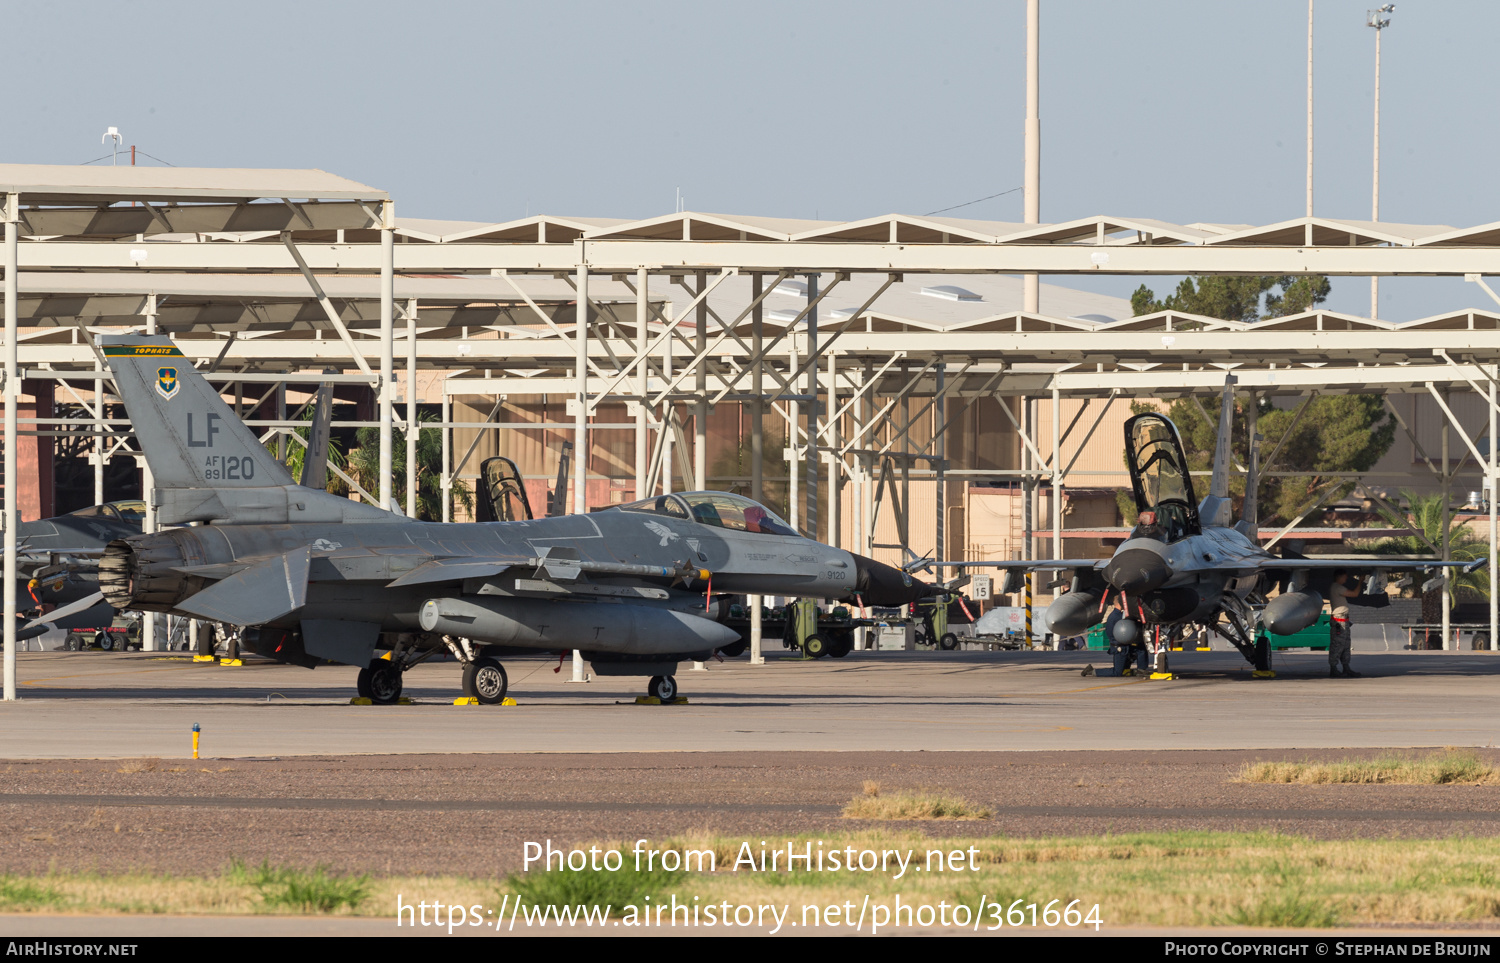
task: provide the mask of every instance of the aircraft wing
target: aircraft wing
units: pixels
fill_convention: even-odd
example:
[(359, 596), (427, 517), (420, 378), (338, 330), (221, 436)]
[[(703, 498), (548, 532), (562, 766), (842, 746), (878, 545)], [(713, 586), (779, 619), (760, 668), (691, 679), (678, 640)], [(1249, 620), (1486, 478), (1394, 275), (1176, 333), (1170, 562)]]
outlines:
[(1345, 569), (1349, 570), (1368, 569), (1412, 571), (1436, 568), (1460, 568), (1466, 572), (1472, 572), (1488, 564), (1488, 558), (1443, 561), (1439, 559), (1393, 559), (1376, 556), (1354, 557), (1332, 557), (1323, 556), (1299, 558), (1268, 558), (1251, 567), (1262, 570), (1310, 569), (1319, 570)]
[(522, 557), (472, 557), (434, 558), (386, 584), (388, 588), (474, 578), (485, 578), (499, 574), (516, 565), (525, 564), (529, 559)]
[(1109, 558), (1101, 559), (1088, 558), (1084, 559), (995, 560), (967, 561), (937, 561), (925, 560), (916, 568), (925, 569), (936, 567), (959, 568), (992, 568), (1009, 571), (1049, 571), (1088, 568), (1101, 568), (1109, 562)]

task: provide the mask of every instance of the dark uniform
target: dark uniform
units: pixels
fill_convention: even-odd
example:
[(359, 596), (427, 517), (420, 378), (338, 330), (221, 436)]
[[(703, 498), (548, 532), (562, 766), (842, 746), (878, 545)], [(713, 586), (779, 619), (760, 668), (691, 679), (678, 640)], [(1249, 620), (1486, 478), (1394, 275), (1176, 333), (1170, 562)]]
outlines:
[(1348, 676), (1354, 675), (1350, 667), (1351, 651), (1351, 624), (1349, 620), (1349, 606), (1348, 599), (1358, 594), (1357, 590), (1336, 582), (1329, 587), (1330, 626), (1329, 664), (1331, 676), (1343, 675)]
[(1113, 630), (1115, 624), (1124, 616), (1118, 608), (1112, 609), (1105, 622), (1105, 633), (1113, 659), (1115, 677), (1124, 676), (1129, 665), (1132, 649), (1136, 650), (1137, 670), (1142, 673), (1146, 672), (1148, 663), (1146, 648), (1138, 644), (1127, 645), (1114, 641)]

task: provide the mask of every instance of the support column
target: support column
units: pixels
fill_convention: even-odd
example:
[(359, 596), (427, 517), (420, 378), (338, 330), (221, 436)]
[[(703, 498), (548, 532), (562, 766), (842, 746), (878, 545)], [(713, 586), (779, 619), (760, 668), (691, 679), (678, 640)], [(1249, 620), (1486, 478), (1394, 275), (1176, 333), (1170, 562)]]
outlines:
[[(1450, 462), (1450, 419), (1445, 417), (1442, 424), (1441, 437), (1442, 484), (1442, 520), (1441, 539), (1442, 561), (1450, 561), (1452, 473)], [(1442, 574), (1445, 583), (1442, 590), (1441, 599), (1443, 650), (1457, 648), (1450, 638), (1451, 604), (1447, 581), (1451, 573), (1445, 568)], [(1445, 390), (1443, 394), (1444, 406), (1450, 409), (1449, 392)]]
[(451, 402), (444, 384), (442, 400), (441, 456), (442, 462), (441, 490), (440, 495), (442, 504), (441, 519), (444, 523), (451, 521), (451, 487), (452, 483), (451, 466)]
[[(1023, 529), (1022, 560), (1031, 560), (1034, 556), (1033, 533), (1033, 505), (1034, 479), (1030, 473), (1033, 459), (1025, 440), (1034, 432), (1031, 419), (1032, 409), (1030, 399), (1023, 395), (1019, 400), (1021, 412), (1021, 443), (1023, 498)], [(1032, 613), (1034, 573), (1029, 570), (1025, 576), (1025, 643), (1028, 649), (1033, 647)]]
[(835, 354), (830, 351), (828, 355), (828, 388), (826, 393), (827, 447), (827, 544), (836, 548), (841, 547), (842, 539), (841, 525), (840, 470), (842, 459), (839, 454), (840, 440), (836, 416), (837, 409), (836, 360)]
[(5, 243), (4, 318), (5, 360), (4, 365), (3, 485), (4, 489), (3, 518), (3, 590), (4, 622), (3, 697), (6, 702), (17, 700), (17, 623), (16, 619), (17, 551), (17, 423), (20, 385), (18, 359), (18, 238), (19, 194), (6, 194), (4, 212)]
[[(751, 498), (758, 502), (764, 502), (764, 447), (763, 359), (752, 362), (751, 441), (750, 457), (751, 465)], [(756, 594), (747, 596), (747, 604), (750, 609), (750, 664), (764, 665), (762, 613), (763, 596)], [(751, 276), (752, 292), (752, 359), (760, 359), (763, 348), (763, 314), (761, 298), (763, 291), (764, 274), (756, 273)]]
[[(1052, 515), (1051, 523), (1053, 531), (1052, 558), (1057, 559), (1063, 558), (1062, 543), (1062, 494), (1060, 421), (1061, 417), (1060, 394), (1059, 389), (1054, 386), (1052, 390), (1052, 423), (1051, 468)], [(1053, 591), (1054, 601), (1061, 597), (1060, 586), (1056, 586)], [(1054, 635), (1054, 644), (1060, 648), (1062, 640)], [(1055, 578), (1061, 573), (1053, 573)]]
[[(764, 501), (764, 467), (763, 463), (764, 428), (763, 359), (753, 362), (751, 374), (753, 398), (751, 402), (751, 497), (758, 502)], [(761, 273), (754, 273), (752, 279), (752, 359), (760, 359), (763, 349), (763, 313), (761, 299), (764, 277)]]
[(420, 428), (417, 405), (416, 363), (417, 359), (417, 301), (409, 300), (406, 306), (407, 315), (406, 336), (407, 343), (406, 374), (406, 514), (413, 518), (418, 517), (417, 500), (419, 466), (417, 452)]
[[(788, 519), (794, 531), (801, 531), (800, 493), (799, 476), (801, 472), (801, 462), (798, 457), (797, 446), (797, 431), (800, 414), (800, 403), (794, 397), (788, 400), (787, 438), (788, 442), (784, 454), (788, 467), (788, 486), (787, 507)], [(788, 348), (788, 373), (794, 373), (799, 365), (799, 357), (796, 331), (789, 331), (786, 337)]]
[[(590, 303), (588, 293), (588, 269), (586, 255), (577, 268), (577, 307), (575, 321), (575, 343), (576, 352), (575, 385), (576, 404), (574, 422), (574, 490), (572, 502), (572, 514), (583, 514), (587, 512), (586, 489), (588, 460), (587, 415), (588, 402), (587, 383), (588, 322)], [(581, 674), (581, 663), (575, 659), (575, 675)], [(558, 492), (559, 500), (563, 493)]]
[(644, 499), (650, 494), (646, 490), (649, 454), (647, 408), (649, 366), (647, 362), (649, 305), (648, 286), (649, 275), (646, 268), (638, 268), (636, 280), (636, 333), (637, 401), (636, 406), (634, 444), (635, 499)]
[[(661, 491), (663, 495), (673, 493), (673, 459), (674, 435), (672, 419), (674, 412), (674, 402), (669, 398), (665, 398), (662, 403), (661, 416), (661, 467), (660, 472), (662, 480)], [(667, 325), (674, 333), (662, 341), (662, 367), (665, 384), (671, 384), (674, 371), (675, 317), (672, 304), (668, 303), (666, 307), (667, 311)]]
[[(144, 535), (157, 532), (157, 513), (153, 496), (154, 484), (154, 477), (147, 459), (143, 455), (138, 459), (142, 472), (142, 491), (146, 505), (146, 510), (142, 530)], [(166, 615), (147, 611), (142, 613), (142, 651), (158, 651), (158, 627), (165, 624)], [(148, 295), (146, 307), (146, 334), (151, 335), (157, 334), (156, 311), (156, 297), (153, 293)]]
[(392, 449), (393, 439), (392, 384), (394, 377), (394, 219), (392, 201), (382, 202), (380, 298), (380, 314), (381, 356), (379, 412), (380, 425), (379, 478), (379, 498), (381, 507), (389, 511), (392, 505)]
[[(587, 435), (588, 396), (587, 389), (587, 355), (589, 308), (587, 259), (585, 254), (577, 269), (576, 351), (576, 403), (574, 427), (574, 472), (575, 476), (572, 513), (583, 514), (587, 512), (586, 487), (589, 449)], [(576, 683), (585, 682), (583, 657), (580, 650), (574, 649), (572, 653), (572, 673), (570, 681)], [(559, 492), (556, 497), (560, 501), (563, 493)]]
[[(911, 449), (912, 445), (910, 433), (912, 421), (910, 409), (910, 393), (903, 393), (901, 400), (902, 423), (901, 427), (902, 447), (901, 472), (901, 500), (902, 516), (900, 540), (904, 551), (912, 551), (910, 546), (911, 510), (910, 487)], [(903, 385), (910, 385), (907, 368), (903, 365)]]
[[(702, 296), (707, 285), (707, 272), (698, 271), (696, 297), (701, 297), (697, 309), (695, 339), (695, 387), (697, 396), (695, 404), (694, 429), (694, 489), (701, 491), (708, 489), (707, 472), (708, 425), (709, 405), (707, 395), (707, 319), (708, 311), (707, 298)], [(706, 671), (706, 663), (693, 660), (690, 671)]]
[(695, 387), (697, 395), (694, 418), (694, 488), (701, 491), (707, 489), (707, 447), (708, 441), (707, 358), (703, 356), (707, 348), (707, 323), (708, 311), (707, 298), (701, 298), (707, 284), (707, 274), (703, 270), (696, 273), (697, 286), (694, 297), (701, 297), (696, 310), (695, 354), (698, 358), (695, 368)]
[[(818, 351), (818, 308), (814, 305), (807, 313), (806, 321), (807, 339), (807, 356), (811, 362), (806, 373), (805, 393), (808, 397), (806, 424), (807, 448), (805, 458), (806, 482), (806, 526), (809, 534), (815, 541), (819, 536), (819, 471), (817, 427), (818, 420), (817, 364), (813, 361)], [(810, 304), (817, 301), (820, 275), (810, 273), (807, 277), (807, 297)]]
[(1497, 578), (1500, 574), (1500, 562), (1497, 558), (1496, 546), (1500, 544), (1500, 517), (1497, 517), (1496, 492), (1497, 465), (1500, 465), (1497, 438), (1497, 403), (1496, 380), (1500, 378), (1500, 365), (1495, 365), (1488, 385), (1489, 419), (1489, 460), (1485, 485), (1489, 518), (1489, 532), (1490, 550), (1488, 554), (1489, 588), (1489, 651), (1500, 651), (1500, 599), (1500, 594), (1497, 590)]
[(1242, 505), (1242, 520), (1248, 522), (1250, 529), (1249, 537), (1258, 545), (1258, 491), (1260, 464), (1260, 452), (1258, 432), (1258, 394), (1252, 390), (1248, 397), (1246, 411), (1246, 434), (1248, 446), (1247, 479), (1245, 496)]
[[(935, 509), (935, 528), (934, 555), (940, 561), (948, 560), (946, 522), (946, 475), (945, 470), (946, 434), (943, 430), (946, 420), (947, 400), (944, 396), (946, 388), (946, 364), (940, 362), (935, 368), (935, 400), (933, 406), (933, 428), (932, 435), (935, 458), (933, 462), (935, 487), (934, 497)], [(938, 582), (944, 581), (945, 567), (939, 566), (933, 571)]]
[[(99, 505), (104, 503), (106, 453), (108, 449), (108, 441), (105, 436), (105, 421), (104, 383), (101, 377), (95, 377), (94, 384), (95, 417), (94, 422), (94, 455), (92, 459), (94, 470), (94, 504)], [(102, 374), (102, 363), (95, 358), (95, 371)]]

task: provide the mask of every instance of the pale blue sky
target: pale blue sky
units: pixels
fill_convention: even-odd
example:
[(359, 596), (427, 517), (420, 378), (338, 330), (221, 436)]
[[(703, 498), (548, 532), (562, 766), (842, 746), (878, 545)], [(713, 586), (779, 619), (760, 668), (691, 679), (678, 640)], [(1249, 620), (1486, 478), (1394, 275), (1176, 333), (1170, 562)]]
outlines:
[[(498, 220), (538, 213), (639, 217), (671, 211), (679, 187), (691, 210), (848, 220), (895, 211), (920, 214), (1020, 186), (1024, 103), (1024, 2), (498, 3), (136, 2), (12, 2), (6, 24), (24, 52), (8, 74), (10, 132), (0, 149), (6, 162), (79, 163), (106, 153), (98, 138), (112, 124), (143, 151), (181, 166), (318, 167), (388, 190), (404, 216)], [(1105, 2), (1101, 0), (1042, 0), (1043, 221), (1103, 213), (1169, 220), (1266, 223), (1303, 214), (1306, 0)], [(1500, 28), (1500, 3), (1400, 2), (1382, 42), (1382, 220), (1466, 226), (1500, 219), (1492, 170), (1500, 139), (1490, 122), (1495, 81), (1486, 66)], [(1369, 218), (1374, 31), (1363, 25), (1371, 0), (1317, 0), (1316, 212), (1332, 217)], [(1476, 286), (1456, 281), (1393, 279), (1382, 284), (1382, 315), (1402, 321), (1459, 306), (1490, 306)], [(1022, 201), (1017, 193), (952, 212), (953, 216), (1019, 221)], [(1332, 308), (1367, 313), (1368, 282), (1335, 279)], [(1073, 282), (1122, 296), (1134, 285), (1127, 279), (1099, 278)]]

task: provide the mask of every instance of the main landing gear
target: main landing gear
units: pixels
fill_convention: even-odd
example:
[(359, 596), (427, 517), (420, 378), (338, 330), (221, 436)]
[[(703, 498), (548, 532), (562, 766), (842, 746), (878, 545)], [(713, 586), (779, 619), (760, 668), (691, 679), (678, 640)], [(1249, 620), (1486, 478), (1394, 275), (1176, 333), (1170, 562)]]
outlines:
[(508, 677), (502, 665), (491, 657), (479, 657), (464, 666), (462, 676), (462, 688), (465, 696), (476, 699), (481, 705), (498, 705), (504, 702), (508, 688)]

